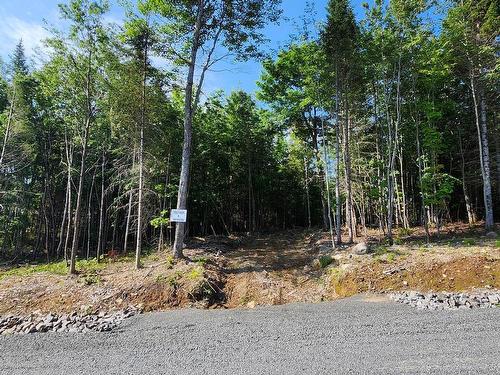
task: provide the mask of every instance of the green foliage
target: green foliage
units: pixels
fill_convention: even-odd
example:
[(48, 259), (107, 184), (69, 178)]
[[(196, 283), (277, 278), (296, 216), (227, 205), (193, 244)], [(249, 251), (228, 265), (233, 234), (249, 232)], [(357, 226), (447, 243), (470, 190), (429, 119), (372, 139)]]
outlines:
[(334, 259), (329, 255), (324, 255), (319, 258), (319, 263), (321, 268), (325, 268), (334, 262)]
[[(68, 271), (67, 264), (63, 261), (53, 263), (34, 265), (22, 266), (4, 271), (0, 271), (0, 280), (6, 277), (13, 276), (24, 277), (40, 273), (46, 273), (56, 275), (66, 275)], [(76, 265), (77, 271), (83, 274), (94, 274), (98, 271), (106, 268), (107, 264), (105, 263), (99, 263), (94, 259), (90, 260), (83, 260), (77, 261)]]
[(449, 199), (450, 199), (455, 187), (455, 185), (459, 183), (458, 179), (446, 173), (442, 173), (443, 165), (438, 165), (434, 167), (429, 167), (424, 170), (421, 183), (422, 187), (422, 192), (424, 196), (424, 202), (428, 205), (444, 206)]
[(197, 265), (193, 267), (192, 267), (188, 273), (186, 275), (187, 278), (191, 280), (199, 280), (204, 278), (204, 267), (201, 265)]
[(476, 240), (472, 238), (466, 238), (461, 242), (466, 246), (472, 246), (476, 245)]
[(169, 223), (170, 222), (168, 214), (168, 210), (163, 210), (162, 212), (161, 210), (160, 216), (155, 218), (151, 219), (150, 223), (153, 228), (157, 229), (161, 227), (162, 226), (167, 226)]
[(500, 240), (496, 240), (495, 242), (495, 246), (496, 248), (500, 248)]

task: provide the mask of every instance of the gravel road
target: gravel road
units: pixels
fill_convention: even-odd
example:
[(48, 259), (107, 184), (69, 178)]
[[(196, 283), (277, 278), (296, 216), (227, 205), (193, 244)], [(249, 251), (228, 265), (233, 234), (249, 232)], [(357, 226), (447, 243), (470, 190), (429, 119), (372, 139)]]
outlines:
[(0, 375), (18, 375), (134, 374), (463, 374), (500, 374), (500, 309), (483, 309), (448, 311), (421, 311), (377, 297), (357, 297), (334, 302), (318, 304), (296, 304), (247, 310), (182, 310), (137, 316), (128, 320), (113, 332), (80, 334), (56, 333), (0, 337)]

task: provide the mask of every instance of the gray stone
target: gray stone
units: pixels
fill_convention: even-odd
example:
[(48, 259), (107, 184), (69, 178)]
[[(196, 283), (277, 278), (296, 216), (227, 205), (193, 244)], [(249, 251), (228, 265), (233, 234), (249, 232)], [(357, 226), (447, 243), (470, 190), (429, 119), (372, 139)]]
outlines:
[(364, 255), (369, 253), (370, 252), (370, 248), (368, 244), (364, 242), (361, 242), (356, 245), (351, 249), (352, 253), (353, 253), (357, 255)]

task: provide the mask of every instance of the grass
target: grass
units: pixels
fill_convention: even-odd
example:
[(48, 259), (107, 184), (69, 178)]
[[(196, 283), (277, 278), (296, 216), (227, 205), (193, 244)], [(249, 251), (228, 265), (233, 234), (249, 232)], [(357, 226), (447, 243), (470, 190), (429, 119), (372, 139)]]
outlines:
[(476, 244), (476, 240), (472, 238), (466, 238), (462, 241), (464, 245), (469, 246), (474, 246)]
[[(68, 268), (64, 260), (60, 262), (57, 262), (45, 264), (29, 265), (19, 267), (0, 272), (0, 280), (6, 277), (15, 276), (23, 277), (39, 273), (46, 273), (56, 275), (64, 275), (68, 274)], [(93, 259), (89, 260), (81, 260), (77, 261), (76, 266), (77, 271), (86, 274), (91, 274), (103, 269), (107, 266), (106, 262), (97, 263), (97, 259)]]
[(496, 248), (500, 248), (500, 240), (496, 240), (495, 242), (495, 246)]
[(194, 267), (187, 273), (186, 277), (191, 280), (198, 280), (204, 278), (204, 269), (202, 265), (198, 265)]
[[(384, 260), (390, 263), (394, 262), (398, 256), (403, 256), (404, 254), (397, 250), (391, 250), (388, 248), (384, 246), (379, 246), (374, 253), (374, 257), (377, 262), (383, 262)], [(382, 257), (385, 256), (385, 259)]]

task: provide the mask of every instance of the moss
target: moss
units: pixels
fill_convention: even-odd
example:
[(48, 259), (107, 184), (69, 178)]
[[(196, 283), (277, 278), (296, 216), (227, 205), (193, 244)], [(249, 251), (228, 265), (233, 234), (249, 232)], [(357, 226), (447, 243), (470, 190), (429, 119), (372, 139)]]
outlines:
[(329, 255), (324, 255), (319, 258), (319, 264), (321, 268), (325, 268), (331, 264), (333, 263), (333, 258)]

